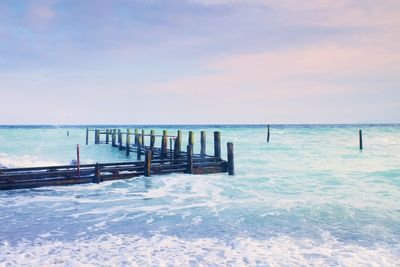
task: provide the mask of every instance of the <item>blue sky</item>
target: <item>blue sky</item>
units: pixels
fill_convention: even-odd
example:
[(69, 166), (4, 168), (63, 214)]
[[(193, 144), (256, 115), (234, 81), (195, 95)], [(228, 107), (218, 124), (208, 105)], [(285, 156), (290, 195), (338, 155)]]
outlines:
[(127, 123), (131, 124), (220, 123), (328, 123), (399, 122), (400, 116), (400, 2), (396, 0), (371, 1), (317, 0), (304, 1), (286, 0), (277, 1), (263, 0), (119, 0), (115, 1), (87, 0), (1, 0), (0, 5), (0, 86), (0, 124), (68, 124)]

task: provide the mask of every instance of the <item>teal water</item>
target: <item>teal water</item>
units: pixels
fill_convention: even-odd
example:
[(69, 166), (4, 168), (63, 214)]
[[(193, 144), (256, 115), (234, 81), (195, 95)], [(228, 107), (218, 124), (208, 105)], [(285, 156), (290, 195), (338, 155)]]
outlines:
[[(223, 145), (230, 141), (234, 142), (236, 175), (230, 178), (227, 174), (205, 175), (191, 175), (177, 174), (147, 178), (142, 177), (105, 183), (0, 192), (0, 265), (13, 266), (83, 265), (108, 266), (157, 266), (161, 265), (194, 266), (214, 265), (249, 266), (400, 266), (400, 182), (400, 125), (275, 125), (271, 127), (271, 142), (266, 144), (266, 126), (195, 126), (147, 127), (160, 133), (165, 127), (171, 134), (182, 128), (186, 140), (188, 130), (195, 130), (197, 142), (200, 130), (207, 130), (208, 141), (207, 153), (213, 154), (212, 134), (215, 129), (221, 131)], [(75, 158), (75, 146), (80, 143), (82, 161), (88, 163), (133, 160), (109, 145), (93, 145), (93, 135), (89, 146), (85, 146), (85, 127), (4, 127), (0, 128), (0, 163), (10, 167), (68, 164)], [(358, 149), (358, 128), (364, 131), (364, 151)], [(198, 141), (194, 152), (200, 151)], [(223, 154), (226, 159), (224, 145)]]

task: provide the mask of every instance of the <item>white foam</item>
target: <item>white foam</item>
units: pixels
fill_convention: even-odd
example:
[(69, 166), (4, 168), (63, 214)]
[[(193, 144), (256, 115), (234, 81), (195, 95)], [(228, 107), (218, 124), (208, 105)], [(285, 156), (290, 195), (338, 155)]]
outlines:
[(321, 242), (305, 238), (298, 239), (288, 236), (283, 236), (262, 240), (247, 238), (235, 238), (229, 241), (223, 241), (213, 238), (200, 238), (188, 240), (172, 236), (157, 235), (147, 238), (135, 235), (103, 235), (90, 240), (80, 239), (72, 242), (50, 241), (42, 239), (31, 242), (24, 241), (16, 245), (11, 245), (6, 242), (0, 245), (0, 265), (13, 266), (113, 266), (181, 266), (198, 265), (205, 266), (209, 265), (218, 266), (254, 266), (258, 265), (279, 266), (398, 266), (399, 253), (400, 245), (392, 247), (377, 244), (372, 247), (365, 247), (354, 244), (343, 244), (328, 234)]
[(64, 165), (60, 163), (52, 160), (50, 160), (43, 159), (30, 155), (24, 155), (20, 156), (4, 154), (5, 153), (0, 153), (0, 160), (1, 164), (7, 166), (5, 167), (9, 168), (32, 167), (45, 166)]

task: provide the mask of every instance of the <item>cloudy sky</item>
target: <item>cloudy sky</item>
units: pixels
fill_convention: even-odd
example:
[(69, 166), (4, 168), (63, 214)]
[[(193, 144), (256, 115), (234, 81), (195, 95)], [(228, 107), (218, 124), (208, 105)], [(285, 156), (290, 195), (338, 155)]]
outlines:
[(237, 123), (331, 123), (400, 122), (400, 0), (394, 0), (188, 0), (0, 0), (0, 124), (85, 124), (108, 123), (114, 124)]

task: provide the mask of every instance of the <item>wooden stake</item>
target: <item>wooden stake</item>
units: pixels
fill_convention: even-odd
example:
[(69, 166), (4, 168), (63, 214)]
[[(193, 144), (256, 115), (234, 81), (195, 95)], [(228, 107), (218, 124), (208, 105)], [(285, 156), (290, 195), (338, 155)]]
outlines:
[(182, 142), (182, 134), (181, 130), (178, 130), (177, 133), (177, 145), (176, 149), (177, 155), (181, 155), (180, 154), (182, 150), (181, 146)]
[(141, 160), (141, 152), (142, 148), (140, 135), (139, 133), (137, 140), (137, 160)]
[(89, 139), (89, 130), (90, 129), (86, 128), (86, 145), (88, 145)]
[(80, 178), (80, 148), (78, 143), (77, 146), (77, 177)]
[(187, 173), (192, 174), (193, 172), (193, 147), (190, 145), (188, 145), (187, 148)]
[(193, 131), (189, 131), (188, 141), (188, 145), (192, 145), (193, 148), (194, 145), (194, 135)]
[(116, 130), (115, 128), (112, 132), (112, 147), (116, 147)]
[(163, 132), (161, 148), (161, 158), (164, 158), (168, 156), (167, 151), (168, 143), (167, 130), (164, 130)]
[(119, 149), (120, 151), (123, 150), (122, 143), (122, 133), (120, 129), (118, 129), (118, 135), (119, 145)]
[(109, 144), (109, 133), (110, 133), (108, 128), (106, 131), (106, 144)]
[(219, 131), (215, 131), (214, 134), (214, 156), (218, 158), (221, 158), (221, 144), (220, 133)]
[(135, 136), (134, 140), (134, 144), (137, 145), (138, 143), (138, 129), (135, 129), (134, 131), (135, 135), (134, 138)]
[(144, 171), (144, 176), (149, 177), (150, 177), (151, 173), (151, 166), (152, 152), (149, 150), (147, 150), (145, 154), (145, 158)]
[(173, 149), (172, 145), (173, 141), (173, 138), (169, 138), (170, 148), (170, 154), (169, 152), (170, 156), (170, 163), (173, 164)]
[(153, 153), (154, 150), (155, 142), (155, 132), (156, 131), (152, 130), (150, 132), (151, 137), (150, 135), (150, 149)]
[(145, 146), (145, 130), (140, 131), (142, 132), (142, 137), (141, 135), (142, 141), (141, 142), (142, 146)]
[(228, 171), (229, 175), (233, 175), (235, 174), (234, 169), (234, 146), (232, 142), (228, 142), (227, 145), (227, 149), (228, 167)]
[(362, 135), (362, 131), (360, 128), (359, 133), (359, 149), (362, 150), (363, 150), (363, 140)]
[(267, 128), (267, 142), (271, 141), (270, 140), (270, 125), (268, 125)]
[(205, 131), (201, 131), (201, 141), (200, 139), (201, 143), (200, 141), (201, 145), (201, 153), (200, 153), (203, 158), (206, 156), (206, 133)]
[(94, 183), (98, 183), (99, 184), (101, 180), (99, 179), (101, 179), (100, 176), (100, 168), (99, 163), (96, 163), (95, 168), (95, 170)]
[(130, 154), (130, 129), (127, 129), (126, 140), (126, 156), (129, 156)]

